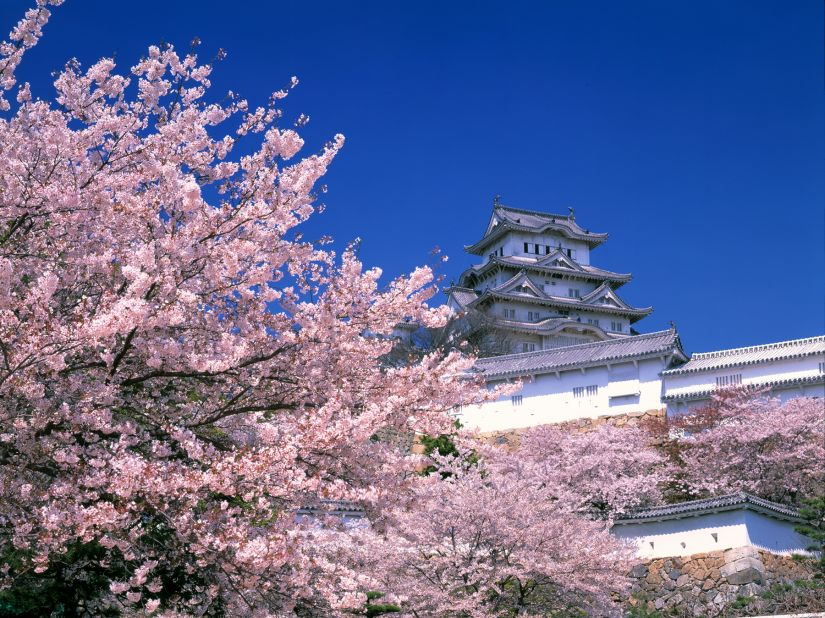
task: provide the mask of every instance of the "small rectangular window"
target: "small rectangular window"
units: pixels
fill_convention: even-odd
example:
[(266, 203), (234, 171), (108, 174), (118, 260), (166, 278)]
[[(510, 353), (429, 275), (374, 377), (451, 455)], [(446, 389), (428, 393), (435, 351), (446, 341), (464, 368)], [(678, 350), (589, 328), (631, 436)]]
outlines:
[(574, 398), (595, 397), (598, 393), (598, 385), (587, 385), (589, 386), (574, 387), (573, 392)]
[(545, 245), (545, 255), (549, 255), (551, 251), (551, 247), (547, 245)]
[(821, 374), (825, 374), (825, 362), (820, 362), (818, 366), (819, 366), (819, 373)]
[(525, 242), (524, 242), (523, 246), (525, 255), (526, 254), (529, 253), (529, 243)]
[(588, 397), (596, 396), (598, 393), (598, 386), (596, 385), (590, 385), (592, 386), (587, 386), (587, 393)]
[(742, 374), (731, 374), (733, 375), (720, 376), (716, 378), (716, 387), (719, 388), (725, 388), (725, 387), (741, 385), (742, 383)]
[(599, 319), (589, 318), (587, 319), (588, 323), (597, 326), (599, 326)]
[(568, 291), (568, 297), (573, 298), (580, 298), (580, 290), (578, 289), (570, 288)]
[(511, 396), (511, 403), (513, 407), (518, 407), (522, 405), (522, 400), (523, 396), (521, 395), (513, 395), (515, 396)]
[(540, 254), (540, 246), (539, 244), (535, 244), (534, 247), (534, 252), (536, 255)]
[(615, 332), (622, 332), (622, 323), (620, 322), (612, 321), (611, 324), (611, 330)]
[(535, 351), (536, 347), (535, 348), (535, 343), (531, 343), (523, 342), (522, 345), (522, 352), (531, 352)]
[(507, 319), (515, 319), (516, 315), (515, 309), (508, 309), (506, 308), (502, 311), (504, 311), (504, 317)]

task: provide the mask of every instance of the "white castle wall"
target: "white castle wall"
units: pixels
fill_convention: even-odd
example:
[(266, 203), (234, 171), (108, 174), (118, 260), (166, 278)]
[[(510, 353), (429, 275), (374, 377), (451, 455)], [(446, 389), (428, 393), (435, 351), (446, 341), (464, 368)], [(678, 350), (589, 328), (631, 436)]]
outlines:
[[(522, 256), (526, 255), (535, 257), (534, 253), (525, 254), (523, 243), (527, 242), (532, 244), (549, 245), (556, 248), (560, 242), (563, 249), (571, 249), (575, 251), (574, 258), (579, 264), (590, 265), (589, 252), (589, 247), (585, 242), (569, 239), (561, 235), (547, 234), (542, 234), (511, 232), (498, 242), (492, 245), (487, 252), (492, 253), (503, 246), (505, 256)], [(489, 259), (485, 254), (480, 263), (484, 263)]]
[(710, 513), (677, 519), (623, 524), (614, 526), (611, 531), (616, 536), (636, 544), (638, 556), (645, 558), (683, 556), (741, 547), (752, 546), (780, 554), (787, 554), (804, 551), (809, 541), (794, 531), (794, 523), (776, 519), (754, 511), (739, 509), (717, 513)]
[[(612, 365), (563, 371), (558, 374), (541, 374), (523, 381), (520, 404), (509, 396), (478, 406), (464, 406), (459, 415), (462, 425), (484, 432), (490, 432), (529, 427), (543, 424), (564, 422), (581, 418), (594, 418), (604, 415), (618, 415), (661, 408), (661, 384), (660, 373), (664, 368), (664, 361), (658, 358)], [(576, 397), (573, 392), (576, 387), (597, 386), (597, 393), (592, 396)]]
[[(670, 402), (669, 411), (680, 412), (705, 404), (710, 396), (705, 396), (700, 399), (688, 400), (690, 393), (700, 391), (712, 391), (716, 386), (716, 380), (725, 376), (741, 374), (742, 385), (756, 385), (785, 380), (803, 378), (811, 378), (823, 375), (821, 363), (825, 363), (825, 355), (762, 362), (743, 366), (735, 366), (694, 373), (663, 375), (664, 397), (684, 397), (685, 401)], [(776, 389), (775, 394), (783, 399), (801, 396), (825, 397), (825, 385), (821, 384), (790, 386)]]

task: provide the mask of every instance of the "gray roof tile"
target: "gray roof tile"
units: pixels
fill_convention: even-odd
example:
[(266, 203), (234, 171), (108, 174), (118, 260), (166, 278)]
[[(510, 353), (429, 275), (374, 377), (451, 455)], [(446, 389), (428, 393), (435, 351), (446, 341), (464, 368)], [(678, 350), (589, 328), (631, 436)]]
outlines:
[(526, 375), (540, 373), (551, 373), (557, 370), (565, 370), (582, 366), (603, 364), (607, 362), (665, 354), (676, 354), (686, 360), (678, 335), (674, 329), (606, 341), (569, 346), (539, 351), (480, 359), (474, 367), (490, 378)]
[(762, 345), (692, 354), (689, 362), (677, 368), (666, 371), (665, 375), (673, 375), (713, 370), (719, 368), (740, 366), (791, 358), (797, 358), (812, 355), (825, 354), (825, 336), (817, 336)]
[(744, 509), (755, 510), (782, 519), (793, 521), (800, 521), (799, 511), (791, 507), (754, 496), (745, 491), (721, 496), (669, 505), (646, 508), (633, 511), (615, 521), (615, 525), (638, 523), (646, 521), (685, 518), (725, 510)]

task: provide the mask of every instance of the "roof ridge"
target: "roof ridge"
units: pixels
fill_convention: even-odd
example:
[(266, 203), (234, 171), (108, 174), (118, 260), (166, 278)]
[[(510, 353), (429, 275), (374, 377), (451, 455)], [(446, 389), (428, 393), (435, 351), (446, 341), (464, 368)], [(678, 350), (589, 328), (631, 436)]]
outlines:
[(521, 208), (508, 206), (503, 204), (496, 205), (493, 210), (500, 209), (526, 214), (537, 215), (550, 218), (563, 219), (570, 220), (570, 216), (568, 215), (549, 213), (541, 211)]
[(757, 496), (746, 491), (741, 490), (727, 494), (672, 504), (666, 504), (649, 507), (645, 507), (632, 510), (616, 521), (631, 520), (643, 518), (686, 513), (693, 511), (700, 511), (704, 508), (710, 508), (724, 506), (733, 506), (745, 504), (752, 504), (776, 512), (795, 517), (800, 517), (797, 508)]
[(641, 334), (630, 337), (626, 337), (601, 341), (578, 344), (528, 352), (517, 353), (477, 359), (476, 363), (492, 362), (499, 361), (504, 358), (523, 357), (535, 356), (550, 352), (575, 350), (608, 344), (614, 344), (630, 340), (647, 339), (673, 332), (673, 328), (664, 330)]
[(825, 335), (817, 336), (756, 345), (719, 350), (708, 352), (694, 353), (691, 357), (691, 359), (717, 358), (734, 354), (742, 354), (750, 352), (781, 348), (804, 343), (814, 343), (820, 341), (825, 341)]

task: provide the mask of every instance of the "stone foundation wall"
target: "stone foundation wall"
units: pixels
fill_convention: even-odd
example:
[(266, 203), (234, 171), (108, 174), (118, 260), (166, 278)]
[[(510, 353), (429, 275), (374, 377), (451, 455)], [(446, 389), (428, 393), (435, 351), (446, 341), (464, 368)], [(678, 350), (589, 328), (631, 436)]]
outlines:
[[(655, 421), (662, 421), (666, 414), (666, 408), (612, 415), (603, 415), (593, 418), (582, 418), (557, 424), (573, 431), (587, 431), (605, 424), (609, 424), (617, 427), (632, 426)], [(491, 444), (504, 445), (511, 449), (519, 446), (522, 435), (534, 427), (530, 427), (483, 433), (481, 437)]]
[(778, 555), (751, 547), (743, 547), (720, 551), (697, 554), (691, 556), (653, 559), (636, 565), (630, 574), (635, 581), (633, 593), (629, 601), (630, 605), (646, 604), (649, 610), (680, 609), (687, 615), (702, 616), (718, 616), (724, 607), (740, 596), (753, 596), (774, 583), (783, 582), (809, 577), (811, 573), (809, 567), (787, 556)]

